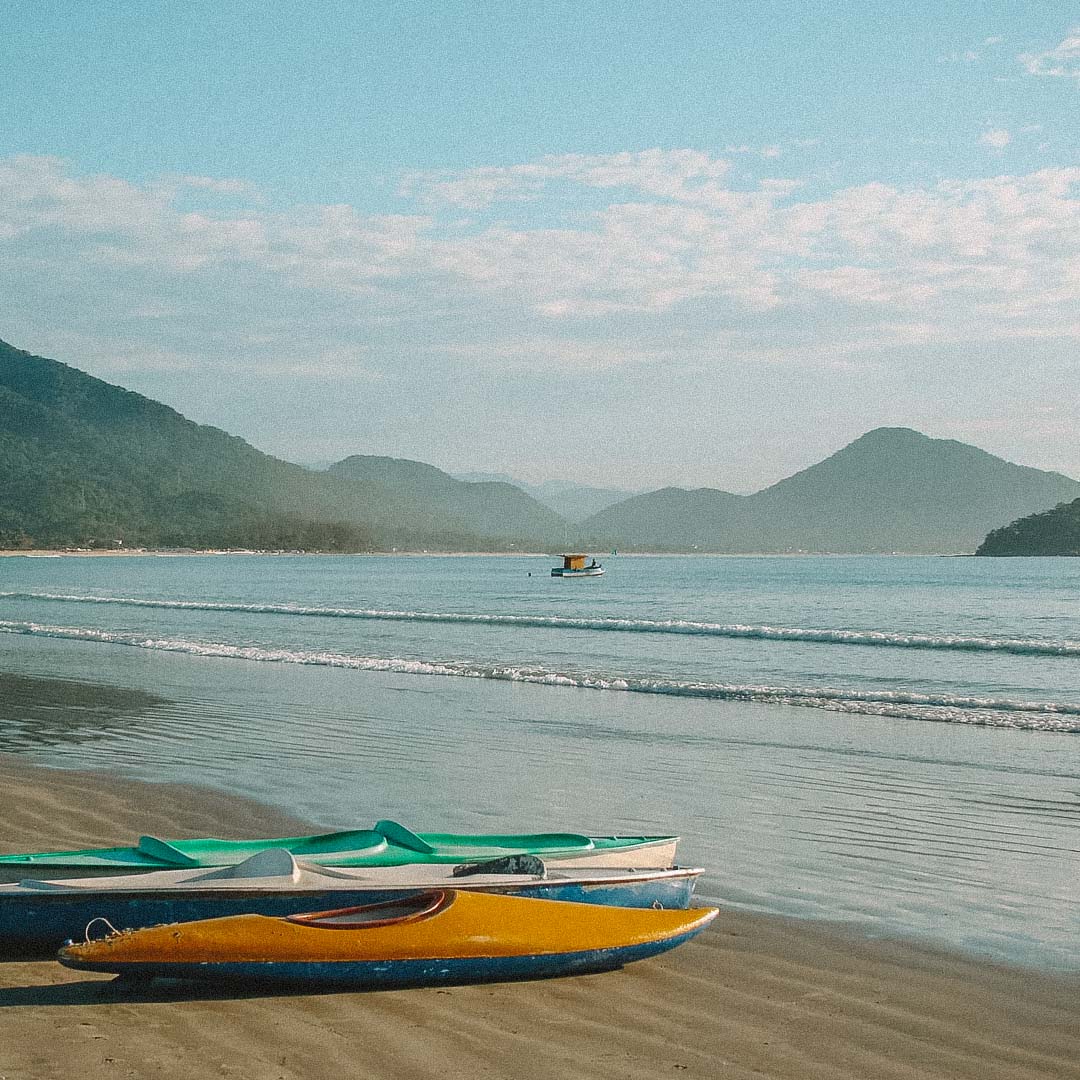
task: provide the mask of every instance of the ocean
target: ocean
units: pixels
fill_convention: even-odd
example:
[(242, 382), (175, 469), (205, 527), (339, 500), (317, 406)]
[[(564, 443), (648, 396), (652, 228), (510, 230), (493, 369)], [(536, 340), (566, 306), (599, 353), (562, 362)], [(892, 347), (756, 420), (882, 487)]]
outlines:
[(256, 797), (327, 827), (360, 827), (387, 816), (419, 830), (680, 833), (680, 862), (706, 867), (698, 895), (747, 910), (845, 923), (867, 934), (909, 937), (990, 958), (1051, 969), (1080, 970), (1080, 560), (901, 557), (606, 557), (603, 578), (552, 579), (550, 556), (394, 556), (208, 555), (79, 557), (0, 558), (0, 672), (140, 690), (108, 707), (13, 709), (0, 727), (0, 750), (51, 766), (113, 770), (135, 778), (197, 783)]

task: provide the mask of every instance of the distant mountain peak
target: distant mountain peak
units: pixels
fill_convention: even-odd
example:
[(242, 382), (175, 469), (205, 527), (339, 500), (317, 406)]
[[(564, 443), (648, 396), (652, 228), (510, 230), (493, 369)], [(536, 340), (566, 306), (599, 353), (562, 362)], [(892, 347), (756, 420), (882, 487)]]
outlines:
[(1080, 495), (1080, 483), (1062, 475), (1013, 464), (976, 447), (951, 439), (936, 439), (904, 426), (872, 429), (823, 460), (752, 495), (736, 496), (706, 489), (691, 491), (668, 488), (630, 499), (584, 523), (592, 535), (628, 546), (683, 550), (762, 552), (950, 552), (972, 550), (994, 525)]
[(390, 480), (399, 480), (404, 476), (436, 478), (441, 482), (453, 480), (448, 474), (434, 466), (414, 459), (400, 458), (382, 455), (354, 454), (330, 465), (328, 471), (342, 475), (357, 473), (377, 479), (381, 476)]
[(932, 453), (936, 451), (961, 449), (964, 453), (988, 454), (974, 446), (954, 439), (933, 437), (911, 428), (885, 426), (870, 430), (852, 441), (836, 453), (847, 454), (853, 452), (868, 452), (896, 454), (905, 452), (924, 453)]
[(943, 440), (936, 440), (912, 428), (896, 426), (882, 426), (868, 431), (851, 442), (848, 446), (876, 444), (903, 443), (928, 443)]

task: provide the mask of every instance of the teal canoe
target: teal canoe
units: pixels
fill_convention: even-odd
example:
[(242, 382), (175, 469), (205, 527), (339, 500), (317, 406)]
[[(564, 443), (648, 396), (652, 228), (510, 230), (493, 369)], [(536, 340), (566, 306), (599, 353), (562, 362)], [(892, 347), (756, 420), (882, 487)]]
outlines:
[(415, 833), (397, 823), (383, 820), (370, 829), (341, 831), (307, 836), (236, 840), (212, 838), (165, 840), (143, 835), (136, 846), (0, 855), (0, 880), (17, 880), (28, 875), (57, 877), (233, 865), (267, 849), (281, 848), (308, 862), (331, 867), (369, 867), (413, 864), (482, 862), (514, 854), (536, 855), (552, 866), (565, 865), (660, 868), (673, 866), (678, 837), (593, 837), (571, 833), (485, 834)]

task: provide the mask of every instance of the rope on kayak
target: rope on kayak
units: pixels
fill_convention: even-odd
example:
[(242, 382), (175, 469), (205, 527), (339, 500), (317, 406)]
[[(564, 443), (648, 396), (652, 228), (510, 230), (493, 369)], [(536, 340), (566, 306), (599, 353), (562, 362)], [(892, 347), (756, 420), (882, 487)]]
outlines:
[(95, 923), (100, 922), (104, 924), (114, 936), (118, 932), (115, 927), (104, 917), (94, 917), (86, 926), (84, 932), (85, 943), (90, 943), (90, 929)]

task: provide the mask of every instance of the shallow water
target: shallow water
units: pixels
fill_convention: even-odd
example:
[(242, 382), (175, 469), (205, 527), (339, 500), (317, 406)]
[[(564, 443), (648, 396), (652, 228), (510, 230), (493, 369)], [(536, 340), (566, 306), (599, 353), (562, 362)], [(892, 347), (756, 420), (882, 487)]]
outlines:
[(606, 577), (572, 582), (549, 578), (547, 558), (221, 557), (0, 559), (0, 670), (116, 684), (166, 699), (110, 713), (37, 709), (0, 724), (0, 748), (56, 765), (122, 769), (134, 776), (206, 783), (251, 794), (329, 826), (363, 825), (385, 815), (421, 829), (565, 829), (604, 832), (680, 832), (680, 859), (707, 867), (700, 893), (751, 909), (853, 922), (869, 930), (918, 936), (990, 956), (1053, 967), (1078, 967), (1080, 868), (1080, 561), (865, 558), (609, 558)]

